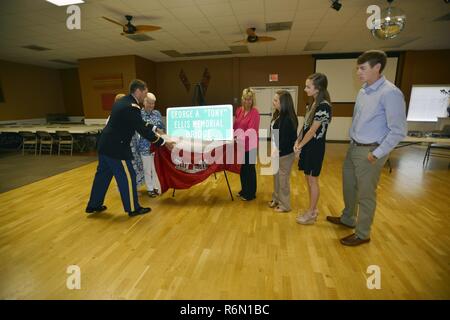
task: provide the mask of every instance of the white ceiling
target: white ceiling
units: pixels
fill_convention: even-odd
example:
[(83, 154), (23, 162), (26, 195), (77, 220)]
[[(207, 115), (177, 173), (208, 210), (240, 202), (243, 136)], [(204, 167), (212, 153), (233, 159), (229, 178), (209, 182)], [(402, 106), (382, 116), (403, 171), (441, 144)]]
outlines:
[[(229, 51), (234, 42), (245, 38), (245, 29), (255, 26), (257, 34), (275, 37), (276, 42), (248, 44), (249, 54), (214, 56), (212, 58), (239, 56), (243, 57), (308, 54), (319, 53), (359, 52), (369, 49), (402, 50), (450, 49), (449, 21), (432, 21), (450, 13), (450, 5), (443, 0), (395, 0), (394, 6), (401, 8), (407, 15), (406, 27), (397, 38), (385, 41), (374, 39), (365, 25), (369, 14), (365, 11), (369, 5), (375, 4), (383, 8), (387, 7), (387, 0), (340, 0), (342, 7), (340, 11), (331, 10), (329, 0), (87, 0), (79, 6), (81, 10), (81, 30), (68, 30), (66, 26), (67, 7), (58, 7), (43, 0), (0, 0), (0, 59), (57, 68), (65, 68), (70, 66), (48, 61), (54, 58), (74, 62), (82, 58), (135, 54), (154, 61), (165, 61), (186, 60), (186, 58), (172, 58), (160, 52), (164, 50), (176, 50), (181, 53), (217, 51)], [(134, 25), (147, 24), (162, 26), (161, 30), (147, 33), (154, 41), (136, 42), (120, 35), (121, 27), (106, 21), (101, 16), (125, 22), (124, 14), (134, 15)], [(288, 31), (265, 32), (265, 23), (292, 21), (292, 29)], [(321, 51), (303, 51), (308, 41), (323, 41), (328, 42)], [(52, 49), (40, 52), (22, 48), (27, 45), (37, 45)], [(197, 59), (211, 58), (206, 56)]]

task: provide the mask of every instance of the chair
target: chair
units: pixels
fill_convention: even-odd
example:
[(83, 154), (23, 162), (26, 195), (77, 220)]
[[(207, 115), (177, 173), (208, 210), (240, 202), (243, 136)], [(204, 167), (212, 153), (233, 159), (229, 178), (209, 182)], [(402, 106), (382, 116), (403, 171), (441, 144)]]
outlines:
[(29, 131), (19, 131), (19, 134), (22, 138), (22, 154), (24, 155), (26, 150), (27, 151), (33, 151), (33, 149), (36, 156), (37, 152), (37, 149), (38, 139), (36, 134)]
[(70, 154), (72, 157), (74, 140), (71, 134), (67, 131), (56, 131), (57, 140), (58, 146), (58, 154), (59, 156), (61, 151), (70, 151)]
[[(449, 150), (450, 150), (450, 146), (448, 143), (432, 142), (434, 143), (429, 143), (423, 160), (423, 167), (427, 166), (431, 156), (446, 157), (450, 157)], [(445, 140), (449, 140), (450, 134), (450, 118), (438, 118), (438, 123), (437, 130), (433, 131), (433, 136), (440, 139)], [(437, 150), (443, 152), (434, 152)], [(450, 162), (449, 165), (450, 167)]]
[[(449, 159), (450, 155), (448, 152), (450, 149), (450, 145), (437, 143), (429, 143), (423, 160), (423, 167), (427, 166), (431, 156), (445, 157)], [(443, 152), (432, 152), (436, 150), (441, 151)]]
[(40, 156), (42, 154), (42, 150), (47, 151), (49, 151), (50, 156), (52, 153), (53, 141), (54, 143), (53, 138), (47, 131), (37, 131), (36, 133), (39, 138), (40, 144), (39, 150), (39, 154)]

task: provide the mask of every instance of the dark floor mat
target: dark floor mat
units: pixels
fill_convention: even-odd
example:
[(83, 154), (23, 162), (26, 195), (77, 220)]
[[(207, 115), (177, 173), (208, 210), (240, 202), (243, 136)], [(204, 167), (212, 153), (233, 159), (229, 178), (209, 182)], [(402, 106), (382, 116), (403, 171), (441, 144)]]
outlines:
[(48, 155), (37, 156), (31, 155), (22, 155), (21, 153), (13, 152), (0, 152), (0, 193), (8, 191), (36, 181), (73, 169), (95, 161), (98, 159), (96, 155), (75, 155), (71, 156), (63, 155), (59, 156), (55, 155), (50, 156)]

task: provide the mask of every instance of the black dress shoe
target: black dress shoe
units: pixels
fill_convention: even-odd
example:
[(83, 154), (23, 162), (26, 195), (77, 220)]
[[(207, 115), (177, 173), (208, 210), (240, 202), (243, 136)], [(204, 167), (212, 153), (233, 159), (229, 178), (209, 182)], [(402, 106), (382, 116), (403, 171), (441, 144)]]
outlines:
[(86, 208), (85, 212), (88, 213), (94, 213), (101, 212), (107, 209), (107, 207), (103, 205), (101, 206), (96, 208), (88, 207)]
[(348, 246), (356, 246), (361, 245), (361, 244), (370, 242), (370, 238), (366, 239), (360, 239), (356, 234), (352, 234), (349, 236), (345, 237), (340, 240), (341, 244)]
[(341, 222), (340, 217), (331, 216), (327, 216), (326, 219), (327, 221), (332, 223), (335, 224), (344, 226), (348, 228), (354, 229), (356, 227), (348, 225)]
[(132, 217), (139, 215), (145, 214), (151, 211), (151, 208), (148, 208), (142, 207), (137, 210), (130, 212), (128, 212), (128, 214), (131, 218)]

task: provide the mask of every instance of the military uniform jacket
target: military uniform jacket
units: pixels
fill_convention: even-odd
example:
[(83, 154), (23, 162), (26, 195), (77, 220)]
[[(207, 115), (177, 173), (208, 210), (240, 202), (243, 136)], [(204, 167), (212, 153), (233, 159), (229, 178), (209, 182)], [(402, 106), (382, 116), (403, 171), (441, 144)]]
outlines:
[(129, 160), (133, 158), (130, 145), (131, 139), (135, 132), (136, 131), (143, 137), (158, 146), (163, 144), (164, 140), (155, 133), (153, 131), (154, 126), (149, 123), (145, 123), (142, 119), (139, 105), (138, 105), (136, 100), (132, 95), (128, 95), (114, 103), (109, 120), (101, 134), (98, 143), (98, 151), (99, 153), (115, 159), (124, 160)]

